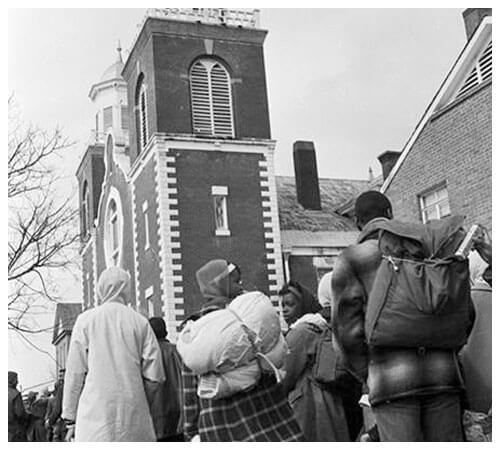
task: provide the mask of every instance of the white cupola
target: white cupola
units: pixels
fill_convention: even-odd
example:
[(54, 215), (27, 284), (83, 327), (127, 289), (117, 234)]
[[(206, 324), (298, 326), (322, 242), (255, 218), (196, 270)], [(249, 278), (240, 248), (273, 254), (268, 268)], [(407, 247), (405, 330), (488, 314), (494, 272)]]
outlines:
[(121, 53), (121, 46), (119, 41), (118, 44), (116, 61), (105, 70), (99, 82), (92, 85), (89, 93), (89, 97), (94, 106), (95, 121), (92, 133), (96, 143), (104, 143), (107, 132), (112, 131), (117, 140), (122, 140), (125, 145), (128, 141), (128, 127), (127, 85), (121, 74), (124, 64)]

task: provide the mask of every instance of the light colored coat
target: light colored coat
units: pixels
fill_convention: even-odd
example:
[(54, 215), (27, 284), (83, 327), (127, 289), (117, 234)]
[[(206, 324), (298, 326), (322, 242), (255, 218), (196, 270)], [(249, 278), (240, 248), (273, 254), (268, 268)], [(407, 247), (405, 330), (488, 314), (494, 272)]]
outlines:
[(155, 434), (144, 387), (144, 380), (155, 382), (163, 382), (165, 378), (160, 349), (156, 338), (146, 318), (118, 301), (108, 301), (100, 306), (85, 312), (78, 317), (73, 330), (68, 356), (64, 385), (62, 418), (76, 420), (75, 441), (132, 441), (139, 442), (156, 440)]

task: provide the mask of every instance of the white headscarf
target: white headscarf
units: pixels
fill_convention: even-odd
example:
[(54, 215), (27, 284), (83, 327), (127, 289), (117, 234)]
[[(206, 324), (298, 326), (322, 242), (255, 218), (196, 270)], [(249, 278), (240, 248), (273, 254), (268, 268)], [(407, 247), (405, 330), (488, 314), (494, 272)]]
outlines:
[(125, 304), (129, 301), (130, 291), (130, 275), (124, 270), (118, 267), (111, 267), (103, 271), (99, 279), (97, 287), (97, 296), (101, 303), (112, 301), (119, 301)]
[(332, 270), (323, 276), (320, 281), (318, 285), (317, 296), (318, 300), (323, 308), (328, 307), (333, 307), (333, 297), (331, 287)]

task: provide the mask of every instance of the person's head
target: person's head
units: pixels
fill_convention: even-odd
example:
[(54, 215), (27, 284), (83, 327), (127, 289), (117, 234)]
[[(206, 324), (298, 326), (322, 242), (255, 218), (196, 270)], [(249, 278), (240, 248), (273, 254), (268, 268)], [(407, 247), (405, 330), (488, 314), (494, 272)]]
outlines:
[(355, 209), (354, 211), (356, 224), (360, 230), (370, 221), (376, 218), (383, 217), (390, 219), (392, 219), (392, 206), (388, 198), (383, 194), (377, 191), (366, 191), (359, 195), (355, 203)]
[(157, 339), (165, 339), (167, 335), (167, 331), (165, 322), (163, 318), (161, 317), (153, 317), (149, 319), (149, 322)]
[(285, 321), (289, 326), (305, 314), (310, 313), (317, 313), (322, 309), (320, 304), (309, 290), (297, 282), (291, 280), (288, 284), (284, 285), (280, 292), (283, 315)]
[(124, 304), (128, 304), (131, 299), (131, 286), (130, 275), (124, 269), (117, 267), (110, 267), (102, 272), (99, 278), (97, 289), (97, 295), (101, 303), (112, 301), (118, 301)]
[(216, 298), (225, 298), (230, 301), (243, 292), (241, 281), (241, 272), (238, 266), (225, 260), (218, 259), (209, 261), (196, 272), (196, 276), (200, 289), (201, 293), (205, 299), (210, 300)]
[(18, 382), (18, 375), (16, 372), (12, 371), (8, 371), (8, 386), (11, 387), (15, 388), (17, 386)]

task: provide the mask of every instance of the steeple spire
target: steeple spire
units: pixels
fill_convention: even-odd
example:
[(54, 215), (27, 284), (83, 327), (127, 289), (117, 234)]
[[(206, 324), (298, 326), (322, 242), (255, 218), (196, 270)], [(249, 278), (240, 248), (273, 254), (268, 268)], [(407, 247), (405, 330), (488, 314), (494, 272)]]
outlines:
[(121, 52), (122, 50), (120, 40), (118, 40), (118, 44), (117, 51), (118, 53), (117, 62), (119, 62), (123, 63)]
[(369, 166), (369, 171), (368, 169), (369, 174), (368, 179), (369, 182), (373, 181), (374, 177), (373, 171), (371, 166)]

